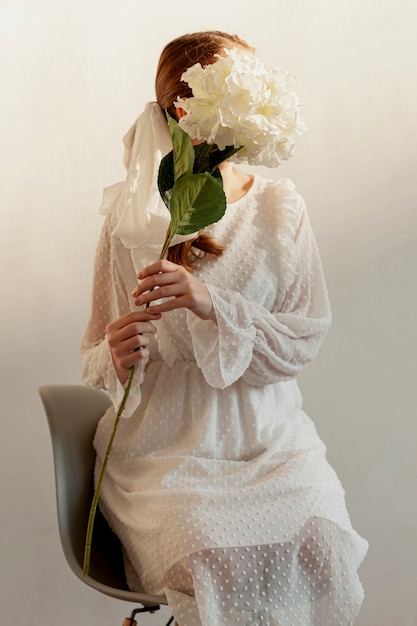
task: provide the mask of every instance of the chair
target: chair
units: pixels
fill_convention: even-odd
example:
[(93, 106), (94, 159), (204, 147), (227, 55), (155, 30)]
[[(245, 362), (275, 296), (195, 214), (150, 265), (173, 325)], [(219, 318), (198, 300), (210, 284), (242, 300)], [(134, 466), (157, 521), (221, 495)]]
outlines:
[(158, 611), (161, 604), (167, 604), (165, 596), (160, 596), (130, 591), (125, 580), (122, 552), (120, 542), (98, 510), (96, 516), (93, 537), (90, 570), (89, 576), (84, 576), (82, 569), (86, 528), (93, 492), (93, 471), (95, 456), (92, 443), (98, 421), (110, 405), (110, 401), (106, 393), (80, 385), (47, 385), (40, 387), (39, 392), (47, 417), (52, 441), (55, 475), (58, 520), (61, 543), (65, 557), (74, 574), (84, 583), (106, 595), (123, 600), (142, 604), (143, 608), (135, 609), (130, 617), (125, 620), (126, 625), (137, 623), (132, 620), (137, 613)]

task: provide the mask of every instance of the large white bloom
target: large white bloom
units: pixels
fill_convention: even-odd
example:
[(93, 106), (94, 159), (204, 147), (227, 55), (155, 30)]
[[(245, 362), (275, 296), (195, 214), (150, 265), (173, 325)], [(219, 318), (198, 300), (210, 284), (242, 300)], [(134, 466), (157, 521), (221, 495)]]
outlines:
[(187, 99), (178, 99), (176, 106), (184, 109), (187, 114), (180, 119), (179, 124), (193, 139), (205, 140), (210, 144), (215, 144), (221, 151), (227, 146), (241, 147), (234, 159), (254, 165), (262, 165), (274, 168), (293, 154), (296, 136), (301, 134), (305, 127), (300, 111), (299, 99), (294, 89), (295, 81), (293, 76), (280, 69), (267, 67), (254, 55), (235, 48), (231, 50), (225, 50), (225, 56), (219, 56), (218, 61), (203, 68), (199, 63), (188, 69), (182, 76), (182, 80), (187, 82), (194, 95)]

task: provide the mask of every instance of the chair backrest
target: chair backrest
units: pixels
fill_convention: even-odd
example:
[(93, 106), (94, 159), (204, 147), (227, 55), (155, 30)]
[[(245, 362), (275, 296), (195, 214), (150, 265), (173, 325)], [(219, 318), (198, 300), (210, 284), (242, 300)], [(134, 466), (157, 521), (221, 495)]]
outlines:
[(82, 569), (86, 528), (93, 491), (93, 471), (95, 456), (92, 444), (98, 421), (111, 404), (107, 394), (81, 385), (45, 385), (38, 390), (47, 416), (52, 442), (54, 461), (58, 519), (61, 542), (66, 559), (71, 569), (80, 580), (107, 595), (132, 602), (138, 602), (146, 606), (166, 603), (165, 597), (133, 592), (128, 589), (124, 573), (122, 553), (120, 542), (111, 530), (99, 510), (97, 510), (92, 545), (90, 572), (88, 576), (84, 576)]

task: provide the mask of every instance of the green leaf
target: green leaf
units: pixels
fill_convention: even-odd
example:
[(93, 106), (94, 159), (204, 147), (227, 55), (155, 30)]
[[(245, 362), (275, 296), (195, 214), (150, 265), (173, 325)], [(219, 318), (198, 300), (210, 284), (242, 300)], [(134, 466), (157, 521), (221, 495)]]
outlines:
[[(222, 184), (221, 174), (218, 165), (235, 154), (241, 148), (235, 148), (231, 146), (226, 147), (224, 150), (220, 151), (216, 146), (207, 144), (207, 142), (203, 142), (193, 147), (195, 155), (194, 159), (193, 172), (198, 173), (208, 172)], [(158, 176), (158, 186), (159, 192), (166, 206), (169, 208), (170, 204), (171, 192), (174, 186), (175, 181), (174, 170), (174, 152), (172, 151), (162, 158), (159, 169)]]
[(240, 147), (236, 148), (233, 146), (227, 146), (224, 150), (220, 150), (216, 145), (204, 142), (195, 146), (194, 145), (195, 155), (194, 167), (193, 169), (194, 173), (199, 173), (208, 172), (214, 176), (220, 176), (218, 169), (219, 164), (231, 157), (241, 149)]
[(240, 147), (235, 148), (234, 146), (228, 146), (223, 150), (217, 149), (210, 153), (209, 158), (209, 171), (213, 174), (218, 171), (218, 166), (224, 161), (230, 158), (242, 148)]
[(173, 151), (170, 151), (167, 155), (163, 157), (160, 164), (158, 174), (158, 179), (157, 183), (159, 192), (164, 202), (169, 210), (169, 206), (171, 194), (171, 190), (173, 189), (175, 181), (174, 176), (174, 160)]
[(222, 184), (207, 172), (200, 174), (187, 174), (177, 180), (172, 191), (170, 206), (171, 216), (171, 226), (175, 229), (174, 233), (185, 235), (197, 232), (203, 228), (221, 219), (226, 211), (226, 200)]
[(194, 146), (195, 156), (193, 171), (195, 173), (201, 173), (209, 171), (209, 156), (213, 149), (216, 149), (215, 146), (210, 145), (205, 141)]
[(173, 147), (173, 163), (174, 179), (175, 181), (185, 174), (191, 173), (193, 171), (194, 159), (194, 150), (190, 136), (185, 132), (171, 116), (167, 112), (167, 116)]

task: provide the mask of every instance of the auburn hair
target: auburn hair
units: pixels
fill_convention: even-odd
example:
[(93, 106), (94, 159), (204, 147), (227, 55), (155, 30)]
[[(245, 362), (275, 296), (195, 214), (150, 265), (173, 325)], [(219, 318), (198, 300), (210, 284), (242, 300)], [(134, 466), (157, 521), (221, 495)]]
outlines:
[[(217, 60), (217, 56), (223, 52), (224, 48), (238, 46), (253, 51), (252, 47), (236, 35), (232, 35), (219, 31), (204, 31), (183, 35), (173, 40), (164, 47), (158, 63), (155, 82), (156, 99), (162, 110), (167, 111), (173, 117), (177, 119), (177, 112), (174, 103), (178, 97), (187, 98), (193, 96), (189, 85), (181, 80), (183, 73), (192, 66), (199, 62), (203, 67), (213, 63)], [(189, 271), (193, 271), (192, 263), (202, 254), (210, 254), (218, 258), (223, 252), (224, 246), (213, 237), (202, 232), (195, 240), (185, 242), (169, 248), (168, 255), (169, 260), (183, 266)]]

